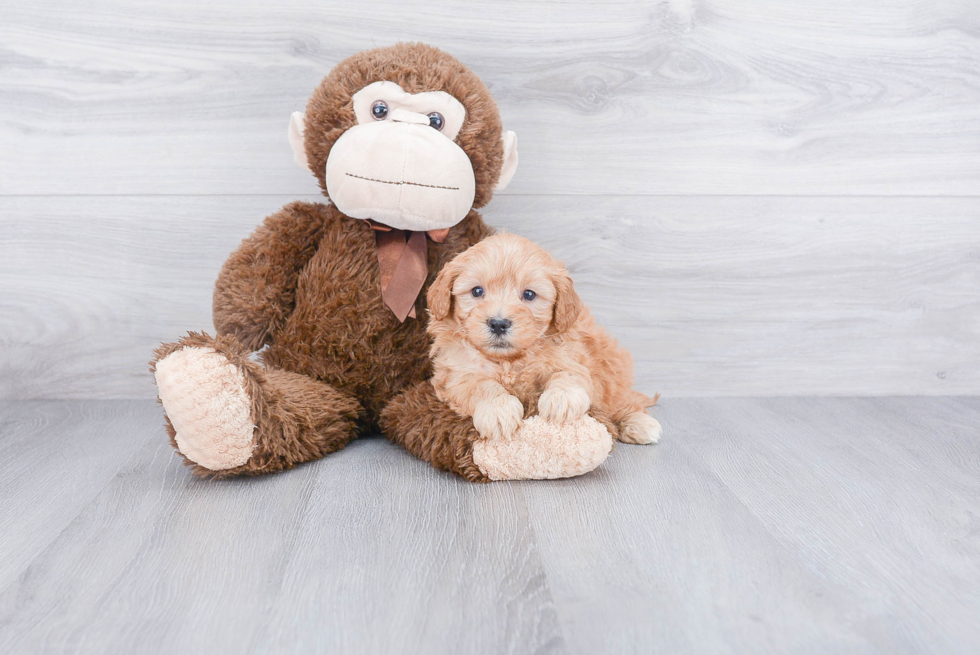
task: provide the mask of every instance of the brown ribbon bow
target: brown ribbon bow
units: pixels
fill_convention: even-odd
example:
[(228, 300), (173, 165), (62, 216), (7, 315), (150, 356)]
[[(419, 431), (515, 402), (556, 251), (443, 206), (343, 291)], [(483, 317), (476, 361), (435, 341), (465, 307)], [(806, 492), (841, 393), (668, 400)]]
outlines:
[(444, 243), (450, 228), (421, 232), (397, 229), (368, 219), (368, 223), (376, 233), (376, 245), (380, 271), (383, 301), (392, 311), (401, 323), (409, 316), (416, 318), (415, 303), (428, 275), (427, 246), (427, 237), (438, 243)]

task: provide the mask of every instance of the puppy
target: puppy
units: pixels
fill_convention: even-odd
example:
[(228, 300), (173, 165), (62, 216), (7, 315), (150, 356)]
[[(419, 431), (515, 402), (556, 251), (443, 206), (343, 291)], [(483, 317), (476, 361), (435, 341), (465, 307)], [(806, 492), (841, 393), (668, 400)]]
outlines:
[(527, 405), (548, 421), (562, 423), (579, 419), (591, 409), (612, 421), (618, 440), (636, 444), (656, 444), (661, 434), (661, 425), (644, 410), (657, 401), (632, 389), (632, 356), (597, 324), (576, 293), (565, 267), (530, 240), (507, 233), (487, 238), (463, 252), (444, 267), (428, 291), (429, 331), (434, 340), (430, 353), (434, 371), (432, 382), (438, 396), (462, 416), (472, 416), (475, 428), (483, 438), (508, 438), (521, 426)]

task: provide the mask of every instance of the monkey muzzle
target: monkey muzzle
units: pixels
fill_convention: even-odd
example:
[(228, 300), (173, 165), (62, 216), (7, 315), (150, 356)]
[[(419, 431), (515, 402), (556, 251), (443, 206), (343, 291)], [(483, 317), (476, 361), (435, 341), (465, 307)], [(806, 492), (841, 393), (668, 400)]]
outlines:
[(475, 179), (472, 165), (467, 155), (454, 141), (430, 126), (428, 116), (398, 109), (391, 120), (356, 125), (345, 132), (333, 145), (326, 164), (326, 183), (329, 196), (339, 210), (352, 218), (371, 219), (396, 229), (416, 231), (428, 231), (452, 227), (465, 218), (472, 206), (475, 195)]

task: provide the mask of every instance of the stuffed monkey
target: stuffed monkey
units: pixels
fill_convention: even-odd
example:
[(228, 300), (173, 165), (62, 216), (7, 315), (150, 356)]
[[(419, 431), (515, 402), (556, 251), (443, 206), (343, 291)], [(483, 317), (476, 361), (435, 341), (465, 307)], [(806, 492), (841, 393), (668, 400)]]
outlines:
[(288, 135), (298, 162), (313, 173), (329, 203), (293, 202), (269, 217), (226, 261), (217, 280), (212, 305), (217, 337), (198, 332), (159, 347), (151, 363), (172, 444), (195, 474), (217, 478), (277, 472), (336, 451), (360, 434), (383, 431), (387, 437), (434, 466), (473, 480), (568, 477), (590, 471), (610, 453), (615, 426), (601, 416), (587, 416), (572, 424), (552, 425), (530, 414), (511, 442), (491, 443), (481, 439), (469, 418), (462, 418), (437, 399), (431, 386), (424, 292), (445, 263), (492, 232), (473, 208), (485, 205), (513, 176), (518, 160), (515, 134), (503, 131), (495, 103), (483, 83), (465, 66), (440, 50), (421, 44), (401, 44), (357, 54), (341, 62), (316, 89), (304, 113), (293, 114)]

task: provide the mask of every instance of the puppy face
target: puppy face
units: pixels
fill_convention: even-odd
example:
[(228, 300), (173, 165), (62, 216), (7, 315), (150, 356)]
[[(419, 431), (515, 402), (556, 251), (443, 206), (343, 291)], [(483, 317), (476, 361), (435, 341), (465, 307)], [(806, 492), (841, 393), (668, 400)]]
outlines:
[(581, 302), (564, 267), (531, 241), (515, 235), (501, 234), (484, 240), (457, 257), (444, 268), (428, 292), (428, 305), (431, 318), (428, 331), (434, 335), (450, 333), (462, 337), (490, 359), (501, 360), (517, 358), (549, 332), (562, 332), (570, 326), (581, 311)]

